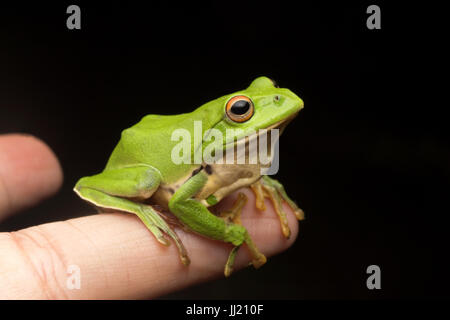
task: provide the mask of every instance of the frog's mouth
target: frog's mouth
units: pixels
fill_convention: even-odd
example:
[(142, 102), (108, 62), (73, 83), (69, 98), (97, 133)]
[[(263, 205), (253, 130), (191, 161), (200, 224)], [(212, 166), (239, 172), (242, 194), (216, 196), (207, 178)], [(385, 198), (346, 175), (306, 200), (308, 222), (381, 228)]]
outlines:
[(274, 129), (279, 129), (279, 131), (280, 135), (291, 121), (298, 115), (299, 111), (297, 111), (288, 117), (282, 120), (271, 125), (267, 128), (266, 128), (267, 130)]
[[(230, 149), (234, 149), (234, 157), (236, 161), (245, 161), (245, 163), (260, 163), (257, 150), (262, 148), (260, 144), (265, 143), (264, 149), (267, 151), (266, 157), (272, 159), (274, 155), (272, 151), (274, 146), (271, 144), (275, 144), (278, 141), (279, 137), (290, 122), (297, 116), (298, 112), (297, 112), (282, 120), (272, 124), (265, 128), (260, 129), (251, 135), (241, 137), (236, 141), (227, 143), (224, 149), (226, 155)], [(242, 150), (241, 153), (237, 150)], [(278, 130), (277, 132), (272, 129)], [(264, 133), (265, 137), (262, 136)]]
[(282, 133), (290, 122), (297, 116), (299, 112), (296, 112), (286, 118), (282, 120), (272, 124), (265, 128), (258, 129), (255, 133), (249, 136), (244, 136), (238, 139), (234, 142), (230, 142), (226, 144), (226, 148), (231, 147), (231, 145), (239, 145), (244, 143), (248, 144), (250, 140), (257, 138), (264, 132), (267, 132), (268, 135), (270, 135), (272, 129), (278, 129), (278, 135), (281, 135)]

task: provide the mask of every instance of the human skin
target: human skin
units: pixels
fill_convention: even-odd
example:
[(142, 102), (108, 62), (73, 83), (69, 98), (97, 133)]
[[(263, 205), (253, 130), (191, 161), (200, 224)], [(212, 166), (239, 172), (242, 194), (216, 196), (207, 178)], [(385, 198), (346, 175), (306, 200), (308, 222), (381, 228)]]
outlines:
[[(153, 298), (205, 281), (223, 276), (223, 267), (231, 249), (230, 245), (176, 229), (190, 255), (191, 263), (188, 267), (181, 265), (175, 245), (165, 247), (158, 243), (141, 221), (135, 215), (122, 213), (105, 213), (35, 226), (17, 231), (0, 233), (0, 299), (130, 299)], [(46, 144), (33, 136), (17, 134), (0, 135), (0, 220), (16, 212), (37, 204), (42, 200), (54, 194), (62, 185), (63, 173), (56, 156)], [(254, 195), (248, 188), (237, 191), (247, 194), (248, 201), (243, 210), (241, 220), (264, 255), (270, 256), (285, 250), (295, 241), (298, 231), (298, 222), (289, 206), (284, 204), (292, 233), (290, 239), (286, 240), (281, 231), (278, 218), (269, 200), (266, 200), (266, 211), (261, 212), (256, 209)], [(70, 289), (66, 286), (69, 265), (79, 266), (81, 289)], [(237, 270), (249, 263), (250, 257), (245, 248), (239, 251), (234, 265)], [(223, 208), (229, 208), (238, 194), (234, 193), (218, 204)]]

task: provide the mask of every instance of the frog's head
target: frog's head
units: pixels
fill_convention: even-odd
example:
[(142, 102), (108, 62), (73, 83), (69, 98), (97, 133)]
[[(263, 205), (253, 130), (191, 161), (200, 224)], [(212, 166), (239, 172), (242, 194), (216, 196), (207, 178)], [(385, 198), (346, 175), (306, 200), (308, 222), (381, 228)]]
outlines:
[(274, 81), (266, 77), (258, 77), (244, 90), (233, 93), (220, 98), (214, 101), (215, 111), (223, 114), (220, 121), (214, 125), (214, 128), (220, 130), (225, 135), (226, 129), (235, 129), (236, 134), (231, 138), (229, 134), (226, 139), (225, 144), (231, 143), (230, 139), (238, 140), (252, 133), (261, 129), (271, 129), (278, 128), (281, 132), (286, 126), (298, 113), (303, 107), (303, 101), (296, 95), (288, 89), (284, 88), (279, 88)]

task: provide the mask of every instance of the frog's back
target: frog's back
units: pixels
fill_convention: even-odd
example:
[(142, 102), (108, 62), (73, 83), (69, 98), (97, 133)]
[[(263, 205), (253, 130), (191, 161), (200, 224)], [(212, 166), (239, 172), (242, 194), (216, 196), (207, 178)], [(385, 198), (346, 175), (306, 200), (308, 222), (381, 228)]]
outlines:
[(152, 166), (158, 169), (161, 173), (163, 181), (167, 182), (176, 180), (184, 175), (190, 170), (198, 166), (195, 164), (183, 164), (175, 165), (171, 157), (173, 148), (181, 141), (172, 141), (171, 137), (173, 132), (180, 129), (187, 130), (190, 135), (191, 156), (196, 146), (193, 145), (194, 139), (194, 122), (201, 121), (202, 130), (201, 135), (203, 138), (203, 132), (221, 120), (223, 115), (216, 107), (216, 101), (211, 101), (192, 112), (176, 115), (147, 115), (137, 124), (123, 131), (119, 142), (112, 154), (106, 166), (105, 170), (127, 166), (140, 165), (144, 164)]
[(149, 115), (144, 117), (140, 122), (133, 126), (122, 131), (121, 138), (110, 157), (106, 166), (105, 170), (143, 164), (152, 166), (158, 169), (164, 177), (167, 175), (167, 171), (170, 167), (172, 175), (176, 173), (177, 169), (181, 170), (186, 169), (182, 165), (175, 168), (167, 165), (172, 163), (171, 154), (172, 149), (179, 141), (171, 141), (172, 132), (178, 128), (182, 127), (182, 123), (186, 121), (187, 114), (181, 114), (179, 115)]

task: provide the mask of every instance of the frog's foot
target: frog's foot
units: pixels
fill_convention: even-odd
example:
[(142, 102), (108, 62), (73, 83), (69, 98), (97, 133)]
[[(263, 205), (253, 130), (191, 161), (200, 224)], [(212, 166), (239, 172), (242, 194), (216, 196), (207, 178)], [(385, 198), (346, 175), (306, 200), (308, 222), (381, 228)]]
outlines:
[(92, 187), (79, 186), (76, 190), (79, 195), (84, 199), (102, 208), (102, 211), (114, 211), (118, 210), (124, 212), (135, 213), (160, 243), (164, 245), (169, 245), (170, 241), (165, 236), (165, 234), (172, 238), (178, 248), (181, 260), (184, 265), (188, 265), (190, 262), (187, 252), (178, 236), (163, 218), (161, 213), (151, 206), (143, 203), (131, 201), (132, 200), (111, 195), (101, 191), (91, 188)]
[(241, 216), (242, 209), (246, 203), (248, 199), (246, 195), (243, 193), (239, 192), (237, 198), (233, 204), (232, 208), (230, 210), (224, 211), (219, 213), (219, 216), (229, 223), (241, 224), (240, 216)]
[[(257, 269), (266, 263), (267, 259), (264, 254), (262, 254), (253, 242), (249, 235), (247, 233), (245, 242), (250, 252), (252, 259), (251, 264)], [(229, 277), (233, 270), (233, 266), (235, 258), (240, 246), (235, 246), (231, 251), (225, 266), (224, 273), (225, 277)]]
[(286, 201), (293, 211), (295, 215), (298, 220), (304, 220), (304, 214), (303, 210), (298, 207), (294, 201), (290, 199), (285, 191), (283, 186), (276, 180), (272, 179), (267, 176), (263, 176), (260, 180), (251, 185), (251, 188), (254, 193), (256, 198), (255, 203), (256, 207), (263, 212), (266, 208), (264, 200), (265, 198), (269, 198), (272, 203), (281, 223), (281, 227), (283, 235), (287, 238), (289, 238), (291, 234), (286, 214), (282, 206), (282, 200)]
[(225, 277), (229, 277), (232, 274), (234, 262), (236, 255), (240, 247), (241, 246), (235, 246), (231, 251), (229, 255), (228, 259), (225, 266), (224, 273)]
[[(246, 195), (242, 193), (238, 193), (238, 197), (234, 203), (231, 209), (220, 213), (219, 215), (229, 223), (241, 225), (241, 221), (240, 218), (242, 210), (248, 199)], [(261, 253), (253, 242), (247, 232), (245, 238), (245, 242), (250, 252), (252, 259), (251, 264), (256, 268), (258, 268), (265, 264), (267, 260), (265, 256)], [(240, 246), (235, 246), (231, 251), (225, 266), (224, 274), (227, 277), (231, 275), (235, 258)]]
[(147, 205), (142, 205), (142, 210), (138, 213), (136, 213), (139, 217), (153, 234), (159, 242), (165, 245), (170, 245), (170, 243), (164, 236), (162, 232), (166, 234), (171, 237), (178, 249), (180, 258), (184, 265), (190, 265), (190, 260), (186, 250), (182, 242), (176, 233), (169, 225), (164, 218), (165, 218), (164, 214), (157, 211), (154, 207)]

